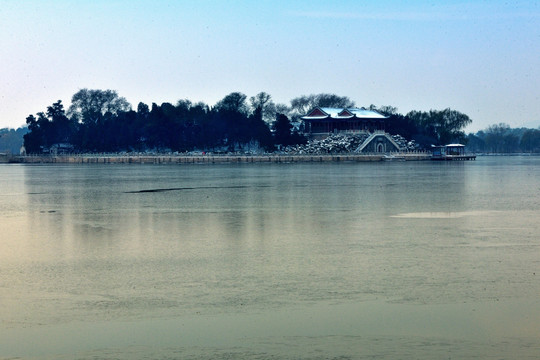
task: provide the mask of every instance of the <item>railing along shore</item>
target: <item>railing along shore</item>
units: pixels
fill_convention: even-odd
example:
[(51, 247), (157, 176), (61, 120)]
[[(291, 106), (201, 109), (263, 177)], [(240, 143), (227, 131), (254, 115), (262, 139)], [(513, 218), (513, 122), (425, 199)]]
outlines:
[(269, 154), (257, 155), (235, 154), (203, 154), (199, 155), (171, 154), (121, 154), (111, 153), (89, 154), (47, 155), (10, 156), (8, 162), (13, 163), (62, 163), (83, 164), (98, 163), (121, 164), (182, 164), (195, 163), (199, 164), (224, 163), (289, 163), (312, 162), (369, 162), (382, 161), (389, 158), (398, 158), (402, 160), (417, 161), (430, 159), (430, 153), (426, 152), (401, 152), (388, 154), (374, 153), (352, 154)]

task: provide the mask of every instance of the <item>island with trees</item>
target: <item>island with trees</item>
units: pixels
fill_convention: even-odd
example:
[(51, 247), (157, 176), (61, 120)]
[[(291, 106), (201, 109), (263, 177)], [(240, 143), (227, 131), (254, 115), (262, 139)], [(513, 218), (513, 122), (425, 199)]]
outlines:
[[(176, 104), (166, 103), (149, 105), (140, 102), (135, 109), (114, 90), (103, 90), (81, 89), (71, 97), (71, 103), (66, 110), (61, 100), (56, 101), (44, 111), (26, 118), (27, 127), (15, 130), (0, 129), (0, 151), (17, 151), (17, 139), (23, 137), (25, 154), (80, 153), (170, 153), (181, 154), (193, 152), (210, 153), (267, 153), (282, 152), (292, 147), (306, 144), (310, 139), (305, 135), (301, 117), (315, 107), (336, 108), (351, 108), (357, 105), (347, 97), (330, 94), (316, 94), (300, 96), (291, 100), (289, 105), (275, 104), (269, 94), (261, 92), (249, 98), (241, 92), (232, 92), (212, 106), (202, 102), (194, 103), (187, 99), (179, 100)], [(385, 116), (385, 132), (405, 140), (406, 150), (428, 150), (433, 145), (443, 145), (449, 143), (462, 143), (467, 145), (469, 151), (501, 153), (510, 152), (540, 152), (540, 129), (512, 129), (506, 124), (493, 125), (475, 134), (465, 134), (464, 130), (472, 121), (467, 115), (452, 109), (421, 111), (411, 111), (406, 114), (400, 114), (395, 107), (371, 105), (361, 109), (376, 111)]]

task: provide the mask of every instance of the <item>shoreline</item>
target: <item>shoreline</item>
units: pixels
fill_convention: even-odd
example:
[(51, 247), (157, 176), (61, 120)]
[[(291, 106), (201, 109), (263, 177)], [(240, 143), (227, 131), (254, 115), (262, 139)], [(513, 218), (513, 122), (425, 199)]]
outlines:
[(430, 156), (426, 153), (400, 153), (394, 155), (394, 158), (386, 158), (387, 154), (354, 154), (300, 155), (196, 155), (76, 155), (55, 155), (57, 156), (45, 155), (11, 156), (0, 162), (11, 163), (21, 163), (25, 164), (48, 163), (83, 164), (92, 163), (127, 164), (203, 164), (230, 163), (289, 163), (312, 162), (374, 162), (387, 160), (416, 161), (430, 160)]

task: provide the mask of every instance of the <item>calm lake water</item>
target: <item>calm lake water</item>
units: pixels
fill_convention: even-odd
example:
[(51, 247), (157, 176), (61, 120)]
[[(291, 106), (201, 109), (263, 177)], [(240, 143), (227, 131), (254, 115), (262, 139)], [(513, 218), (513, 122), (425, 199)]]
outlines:
[(444, 359), (537, 359), (540, 355), (540, 157), (479, 157), (477, 161), (453, 163), (418, 162), (376, 163), (185, 165), (0, 165), (0, 359)]

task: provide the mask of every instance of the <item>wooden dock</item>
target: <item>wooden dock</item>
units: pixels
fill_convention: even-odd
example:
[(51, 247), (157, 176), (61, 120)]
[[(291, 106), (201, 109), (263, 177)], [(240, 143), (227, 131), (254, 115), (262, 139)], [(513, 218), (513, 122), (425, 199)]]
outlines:
[(432, 155), (431, 160), (438, 161), (463, 161), (476, 160), (476, 155), (443, 155), (441, 156), (433, 156)]

